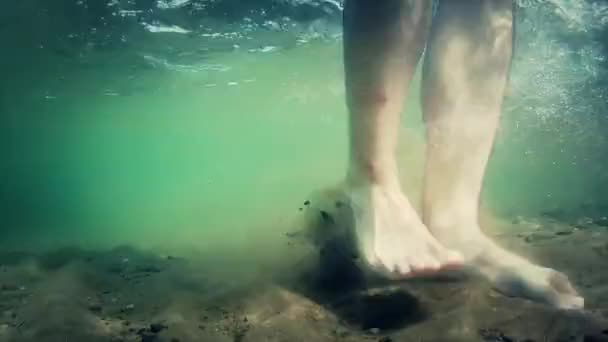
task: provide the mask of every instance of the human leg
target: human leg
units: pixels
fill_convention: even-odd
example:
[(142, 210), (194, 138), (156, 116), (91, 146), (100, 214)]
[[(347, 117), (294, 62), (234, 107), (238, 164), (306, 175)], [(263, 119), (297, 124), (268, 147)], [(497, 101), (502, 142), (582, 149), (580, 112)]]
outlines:
[(423, 84), (423, 107), (428, 139), (423, 210), (423, 220), (434, 236), (446, 247), (460, 251), (464, 255), (466, 262), (474, 266), (494, 284), (496, 288), (510, 295), (521, 296), (546, 302), (562, 308), (578, 308), (583, 306), (583, 300), (572, 287), (565, 275), (551, 269), (535, 265), (527, 260), (501, 248), (484, 234), (479, 225), (479, 202), (486, 166), (490, 156), (500, 116), (501, 108), (511, 62), (513, 44), (513, 4), (511, 0), (447, 0), (440, 3), (430, 36), (424, 65)]
[(410, 276), (419, 273), (436, 271), (443, 267), (461, 263), (461, 258), (458, 254), (444, 249), (428, 231), (400, 188), (395, 155), (400, 124), (400, 116), (403, 106), (403, 99), (424, 48), (430, 19), (430, 0), (347, 0), (345, 5), (344, 22), (344, 56), (347, 102), (349, 112), (350, 162), (347, 180), (347, 189), (355, 215), (356, 236), (363, 259), (374, 268), (394, 277)]

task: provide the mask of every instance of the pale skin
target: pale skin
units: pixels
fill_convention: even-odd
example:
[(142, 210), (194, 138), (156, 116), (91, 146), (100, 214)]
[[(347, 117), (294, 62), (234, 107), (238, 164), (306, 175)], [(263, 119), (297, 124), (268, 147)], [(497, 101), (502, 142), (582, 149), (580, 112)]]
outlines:
[[(485, 169), (491, 153), (511, 64), (513, 41), (513, 0), (442, 0), (433, 19), (430, 0), (346, 0), (344, 17), (344, 43), (347, 104), (350, 115), (350, 162), (347, 180), (347, 192), (356, 216), (355, 230), (362, 259), (373, 269), (393, 278), (404, 278), (433, 273), (466, 265), (484, 276), (499, 290), (509, 295), (523, 297), (566, 309), (583, 309), (584, 302), (564, 274), (535, 264), (500, 247), (484, 234), (479, 224), (479, 203)], [(396, 154), (403, 100), (424, 51), (422, 104), (427, 132), (427, 151), (422, 216), (418, 215), (401, 189)]]

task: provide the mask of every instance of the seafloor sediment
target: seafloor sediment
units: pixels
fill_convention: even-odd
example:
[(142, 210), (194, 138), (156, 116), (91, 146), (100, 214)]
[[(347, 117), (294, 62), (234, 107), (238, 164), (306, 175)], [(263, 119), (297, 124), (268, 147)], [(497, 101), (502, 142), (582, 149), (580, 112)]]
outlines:
[[(103, 251), (85, 250), (77, 247), (65, 248), (43, 253), (8, 251), (0, 252), (0, 341), (145, 341), (210, 341), (320, 341), (485, 341), (489, 342), (526, 341), (608, 341), (608, 230), (593, 225), (576, 227), (545, 219), (534, 224), (521, 222), (508, 224), (508, 233), (496, 234), (499, 242), (545, 265), (564, 271), (585, 296), (587, 308), (583, 313), (562, 311), (522, 299), (506, 297), (496, 292), (483, 280), (454, 274), (428, 279), (419, 279), (396, 283), (367, 280), (349, 260), (347, 248), (336, 246), (331, 234), (318, 239), (318, 231), (309, 234), (322, 248), (313, 248), (306, 267), (291, 268), (289, 274), (268, 274), (267, 281), (236, 285), (212, 277), (205, 271), (205, 263), (174, 256), (161, 256), (125, 246)], [(316, 229), (331, 231), (343, 223), (338, 202), (335, 208), (325, 209), (307, 205), (305, 211), (309, 218), (318, 218)], [(288, 233), (285, 242), (291, 245), (301, 243), (296, 235)]]

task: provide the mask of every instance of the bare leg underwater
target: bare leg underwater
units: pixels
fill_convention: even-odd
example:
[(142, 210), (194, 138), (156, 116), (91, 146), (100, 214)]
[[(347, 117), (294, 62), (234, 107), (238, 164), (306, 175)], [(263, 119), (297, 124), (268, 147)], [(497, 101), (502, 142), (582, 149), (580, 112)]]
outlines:
[[(471, 266), (485, 276), (500, 290), (508, 294), (545, 302), (560, 308), (583, 308), (583, 301), (562, 273), (536, 265), (501, 248), (483, 234), (478, 222), (480, 195), (486, 166), (492, 149), (511, 63), (513, 43), (513, 0), (441, 0), (431, 24), (431, 0), (346, 0), (344, 17), (344, 58), (347, 99), (350, 121), (350, 163), (346, 181), (346, 190), (355, 214), (355, 230), (362, 259), (373, 269), (393, 278), (401, 278), (431, 273), (465, 264)], [(404, 97), (425, 48), (422, 101), (427, 130), (428, 144), (422, 219), (401, 190), (395, 156)]]

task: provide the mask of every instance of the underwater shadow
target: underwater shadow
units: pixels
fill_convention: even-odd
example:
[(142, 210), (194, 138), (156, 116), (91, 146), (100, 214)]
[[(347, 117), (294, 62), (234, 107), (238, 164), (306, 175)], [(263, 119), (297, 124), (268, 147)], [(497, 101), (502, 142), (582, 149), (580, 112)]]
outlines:
[[(528, 335), (544, 335), (546, 341), (572, 340), (573, 335), (587, 341), (608, 341), (608, 331), (605, 320), (588, 311), (578, 312), (565, 311), (489, 293), (489, 288), (481, 282), (460, 272), (404, 281), (390, 281), (371, 273), (360, 265), (353, 232), (354, 214), (347, 201), (334, 194), (324, 194), (319, 198), (305, 201), (301, 209), (305, 221), (297, 232), (287, 234), (290, 239), (313, 247), (304, 266), (299, 264), (297, 273), (290, 278), (278, 279), (279, 285), (312, 301), (335, 315), (341, 324), (349, 329), (373, 336), (396, 333), (430, 321), (446, 323), (446, 329), (450, 323), (465, 319), (473, 319), (471, 338), (486, 341), (533, 341), (537, 339), (526, 339)], [(507, 320), (498, 319), (501, 315), (508, 316)], [(542, 329), (532, 329), (534, 325), (542, 326)], [(432, 323), (429, 329), (434, 329)]]
[[(299, 270), (295, 279), (279, 280), (280, 285), (305, 297), (320, 305), (337, 316), (344, 325), (363, 332), (382, 333), (399, 330), (429, 319), (431, 315), (417, 297), (395, 282), (385, 280), (364, 270), (360, 263), (351, 227), (354, 221), (353, 211), (344, 199), (334, 194), (324, 195), (321, 199), (305, 201), (301, 210), (305, 218), (305, 228), (288, 236), (293, 239), (298, 239), (300, 243), (308, 243), (314, 246), (314, 254), (304, 270)], [(326, 198), (335, 198), (329, 204)]]

